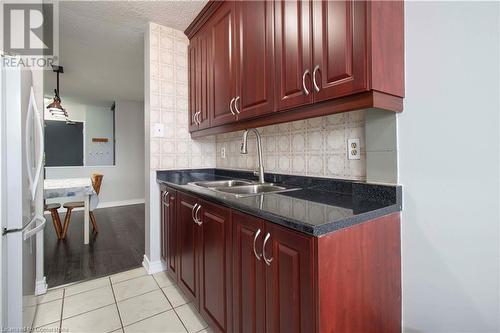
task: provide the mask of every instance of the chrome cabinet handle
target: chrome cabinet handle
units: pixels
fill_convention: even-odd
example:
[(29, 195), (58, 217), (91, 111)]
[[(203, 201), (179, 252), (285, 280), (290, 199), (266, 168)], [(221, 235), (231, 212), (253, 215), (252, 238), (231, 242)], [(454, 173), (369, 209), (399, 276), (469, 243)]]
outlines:
[(265, 252), (265, 250), (266, 244), (270, 237), (270, 233), (267, 233), (264, 240), (262, 248), (262, 255), (265, 262), (269, 267), (271, 263), (273, 259), (274, 258), (267, 258)]
[(240, 96), (237, 96), (234, 102), (234, 108), (237, 114), (240, 114), (240, 112), (238, 108), (238, 103), (237, 105), (239, 98), (240, 100)]
[(253, 249), (255, 257), (260, 261), (261, 259), (262, 254), (258, 254), (256, 250), (256, 241), (258, 237), (261, 232), (261, 229), (258, 229), (254, 237), (253, 244)]
[(198, 218), (198, 213), (201, 208), (201, 204), (200, 206), (199, 204), (194, 214), (195, 216), (195, 222), (200, 226), (202, 225), (202, 221)]
[(198, 124), (199, 125), (201, 125), (201, 121), (200, 118), (201, 114), (201, 110), (197, 112), (197, 116), (196, 117)]
[(197, 124), (195, 117), (196, 119), (196, 114), (195, 112), (192, 116), (192, 122), (195, 124)]
[(303, 73), (302, 79), (303, 87), (303, 91), (306, 96), (310, 93), (306, 86), (305, 81), (306, 76), (311, 73), (310, 72), (309, 69), (305, 69), (307, 70)]
[(235, 98), (232, 98), (230, 102), (230, 107), (229, 105), (230, 113), (231, 111), (232, 115), (235, 115), (235, 112), (233, 110), (233, 105), (232, 107), (234, 100), (235, 102)]
[(316, 92), (319, 92), (320, 90), (319, 86), (317, 85), (316, 78), (316, 74), (319, 69), (319, 65), (316, 65), (313, 71), (313, 76), (312, 74), (313, 80), (313, 85)]
[(163, 200), (163, 204), (167, 207), (171, 206), (170, 205), (168, 201), (168, 197), (169, 193), (167, 190), (165, 193), (164, 191)]
[(195, 204), (192, 209), (192, 218), (195, 223), (197, 223), (196, 219), (195, 218), (194, 213), (198, 205), (198, 203), (195, 203)]

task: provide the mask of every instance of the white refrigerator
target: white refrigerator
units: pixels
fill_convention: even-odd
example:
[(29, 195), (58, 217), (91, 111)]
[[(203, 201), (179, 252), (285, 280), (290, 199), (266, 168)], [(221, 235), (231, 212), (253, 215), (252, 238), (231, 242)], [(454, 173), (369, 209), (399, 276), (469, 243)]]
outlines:
[(1, 240), (1, 325), (4, 330), (28, 330), (32, 325), (37, 309), (35, 289), (47, 290), (43, 279), (44, 286), (40, 286), (40, 269), (43, 278), (43, 232), (46, 222), (43, 216), (43, 147), (43, 114), (39, 113), (36, 103), (33, 75), (31, 69), (8, 68), (3, 66), (2, 61), (0, 73), (0, 98), (1, 116), (0, 120), (1, 192), (0, 210), (2, 235)]

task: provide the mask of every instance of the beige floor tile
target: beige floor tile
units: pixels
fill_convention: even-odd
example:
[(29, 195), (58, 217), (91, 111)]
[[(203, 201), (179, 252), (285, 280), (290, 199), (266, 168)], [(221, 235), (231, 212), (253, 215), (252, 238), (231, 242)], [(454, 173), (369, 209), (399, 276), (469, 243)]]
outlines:
[(104, 333), (113, 331), (121, 328), (121, 325), (117, 309), (115, 304), (113, 304), (108, 306), (66, 319), (62, 321), (61, 331), (67, 330), (67, 332), (74, 333), (80, 332), (85, 333), (97, 333), (101, 332)]
[(189, 332), (192, 333), (197, 332), (207, 327), (208, 327), (207, 323), (203, 320), (201, 316), (197, 311), (193, 304), (189, 303), (181, 306), (175, 309), (181, 320)]
[(185, 304), (189, 303), (190, 300), (188, 298), (178, 286), (174, 285), (162, 288), (163, 291), (174, 308)]
[(83, 292), (99, 288), (105, 287), (110, 285), (109, 279), (108, 277), (104, 277), (102, 278), (96, 279), (76, 284), (72, 285), (69, 286), (65, 288), (65, 296), (70, 296)]
[(60, 328), (60, 321), (59, 321), (46, 325), (34, 330), (33, 332), (35, 333), (39, 332), (48, 333), (58, 333)]
[(142, 276), (147, 275), (147, 274), (146, 270), (142, 267), (139, 268), (130, 270), (120, 273), (112, 275), (110, 277), (113, 284), (131, 279)]
[(56, 300), (38, 305), (35, 318), (33, 327), (40, 327), (60, 320), (61, 316), (62, 304), (62, 299)]
[(158, 286), (152, 276), (147, 275), (129, 280), (124, 281), (113, 285), (115, 296), (117, 301), (119, 301), (142, 294), (151, 291), (158, 289)]
[(154, 279), (156, 280), (160, 287), (161, 288), (162, 288), (173, 285), (176, 283), (168, 276), (167, 272), (158, 272), (160, 273), (153, 274)]
[(196, 333), (214, 333), (214, 331), (209, 327), (206, 328)]
[(37, 304), (47, 303), (48, 302), (59, 299), (63, 298), (63, 289), (54, 289), (56, 290), (51, 290), (47, 291), (47, 293), (36, 297), (37, 301)]
[(73, 296), (65, 297), (64, 302), (63, 315), (63, 319), (96, 309), (107, 305), (114, 304), (115, 302), (111, 286), (101, 288), (92, 290), (74, 295)]
[(118, 302), (118, 306), (123, 325), (125, 326), (166, 311), (172, 308), (167, 299), (160, 289), (151, 292), (125, 300), (121, 302)]
[(158, 333), (185, 333), (186, 331), (184, 327), (179, 319), (173, 310), (171, 310), (160, 314), (146, 319), (136, 323), (129, 326), (124, 327), (125, 333), (153, 332)]

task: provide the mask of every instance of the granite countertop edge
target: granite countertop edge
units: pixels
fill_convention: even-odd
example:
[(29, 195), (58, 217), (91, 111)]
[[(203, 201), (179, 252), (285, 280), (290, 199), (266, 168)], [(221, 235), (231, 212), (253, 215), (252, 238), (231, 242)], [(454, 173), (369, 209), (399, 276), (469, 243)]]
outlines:
[[(380, 208), (372, 210), (349, 217), (315, 226), (304, 222), (245, 205), (236, 201), (229, 201), (211, 194), (205, 189), (199, 189), (191, 185), (183, 185), (174, 183), (161, 179), (157, 179), (157, 184), (162, 184), (180, 191), (188, 193), (209, 201), (220, 204), (226, 207), (269, 221), (269, 222), (284, 226), (308, 235), (318, 237), (368, 221), (393, 213), (398, 212), (402, 210), (401, 196), (399, 195), (396, 203)], [(400, 185), (397, 190), (400, 192)], [(265, 194), (268, 195), (277, 195), (275, 194)]]

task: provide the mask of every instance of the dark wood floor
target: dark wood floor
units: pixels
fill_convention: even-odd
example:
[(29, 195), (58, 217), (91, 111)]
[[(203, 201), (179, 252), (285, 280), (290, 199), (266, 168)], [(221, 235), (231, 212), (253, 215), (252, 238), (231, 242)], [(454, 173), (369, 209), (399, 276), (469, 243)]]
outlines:
[[(144, 253), (145, 229), (144, 204), (98, 209), (94, 211), (99, 230), (98, 234), (91, 233), (89, 245), (83, 245), (83, 211), (73, 212), (66, 239), (58, 241), (55, 233), (50, 215), (46, 215), (47, 223), (44, 239), (44, 265), (48, 286), (52, 287), (77, 281), (113, 274), (140, 266), (142, 262)], [(63, 224), (65, 214), (61, 212), (60, 217)]]

